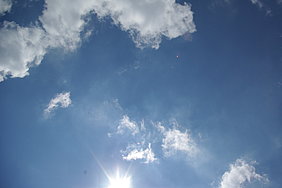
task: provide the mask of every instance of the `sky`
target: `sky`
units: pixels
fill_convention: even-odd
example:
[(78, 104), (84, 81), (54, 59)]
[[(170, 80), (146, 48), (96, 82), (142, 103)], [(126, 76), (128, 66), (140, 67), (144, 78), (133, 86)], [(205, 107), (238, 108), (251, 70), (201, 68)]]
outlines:
[(0, 187), (13, 188), (191, 188), (282, 188), (282, 183), (282, 115), (282, 0), (276, 0), (150, 0), (59, 0), (0, 0)]

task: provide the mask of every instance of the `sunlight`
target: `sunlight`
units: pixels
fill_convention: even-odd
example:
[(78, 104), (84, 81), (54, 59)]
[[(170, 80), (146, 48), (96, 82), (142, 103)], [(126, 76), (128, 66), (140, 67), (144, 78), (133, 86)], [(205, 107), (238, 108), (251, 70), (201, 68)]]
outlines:
[(108, 187), (109, 188), (130, 188), (131, 186), (130, 187), (131, 182), (131, 178), (127, 176), (121, 177), (120, 178), (119, 173), (116, 174), (118, 175), (114, 178), (109, 178), (110, 184)]

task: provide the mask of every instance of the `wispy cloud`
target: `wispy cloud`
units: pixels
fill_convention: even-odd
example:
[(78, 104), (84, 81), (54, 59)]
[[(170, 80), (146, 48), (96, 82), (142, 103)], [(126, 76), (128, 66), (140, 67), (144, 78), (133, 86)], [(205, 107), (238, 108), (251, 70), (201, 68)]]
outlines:
[(70, 98), (70, 92), (66, 92), (62, 93), (58, 93), (55, 97), (51, 99), (47, 107), (44, 111), (44, 115), (47, 117), (49, 116), (51, 112), (53, 112), (56, 108), (60, 107), (63, 108), (67, 108), (72, 102)]
[(272, 12), (270, 8), (267, 7), (265, 3), (262, 2), (264, 1), (258, 0), (250, 0), (252, 3), (253, 4), (259, 7), (259, 9), (264, 10), (266, 13), (266, 15), (271, 15), (271, 11)]
[(228, 171), (224, 173), (221, 179), (220, 185), (219, 188), (242, 188), (246, 183), (250, 183), (255, 180), (264, 183), (269, 181), (265, 175), (263, 175), (256, 173), (256, 168), (252, 165), (256, 162), (249, 162), (249, 163), (242, 159), (237, 159), (235, 163), (234, 164), (230, 164), (230, 167)]
[[(137, 47), (147, 47), (158, 48), (161, 42), (163, 36), (169, 39), (175, 38), (186, 33), (192, 33), (196, 31), (191, 6), (187, 4), (182, 5), (171, 1), (165, 1), (161, 0), (149, 1), (113, 0), (87, 0), (83, 1), (77, 0), (73, 0), (70, 4), (68, 0), (45, 0), (45, 9), (39, 17), (37, 23), (27, 27), (23, 27), (14, 22), (4, 22), (3, 26), (0, 30), (0, 54), (1, 58), (0, 63), (0, 82), (9, 77), (27, 77), (30, 67), (39, 65), (49, 49), (61, 48), (65, 51), (73, 51), (79, 47), (83, 39), (89, 37), (91, 32), (85, 30), (88, 20), (90, 14), (95, 13), (100, 18), (108, 17), (112, 18), (113, 22), (123, 30), (129, 33)], [(0, 14), (3, 14), (11, 9), (11, 1), (7, 0), (0, 0)]]
[[(172, 157), (179, 153), (185, 154), (188, 158), (186, 159), (195, 159), (195, 157), (199, 155), (201, 151), (193, 139), (189, 130), (185, 129), (181, 132), (181, 127), (175, 119), (172, 123), (173, 126), (170, 128), (166, 127), (159, 122), (155, 123), (150, 121), (146, 127), (144, 120), (137, 122), (130, 119), (128, 115), (123, 115), (118, 124), (115, 133), (108, 133), (109, 137), (111, 137), (114, 135), (123, 135), (126, 140), (128, 140), (128, 144), (125, 150), (121, 150), (123, 160), (142, 160), (146, 163), (153, 162), (164, 157)], [(161, 150), (162, 152), (157, 157), (152, 149), (152, 146)]]
[(129, 130), (132, 135), (134, 135), (138, 133), (139, 133), (139, 129), (138, 124), (134, 121), (130, 120), (130, 118), (126, 115), (125, 115), (120, 119), (119, 124), (117, 128), (117, 132), (118, 134), (122, 134), (127, 130)]
[(125, 150), (121, 150), (121, 152), (123, 160), (131, 161), (134, 160), (139, 160), (144, 162), (145, 163), (152, 163), (156, 161), (157, 160), (151, 146), (152, 145), (150, 135), (150, 131), (146, 129), (145, 125), (144, 120), (137, 122), (133, 120), (130, 119), (128, 115), (123, 115), (121, 119), (120, 119), (115, 132), (113, 133), (108, 133), (108, 136), (111, 137), (114, 135), (123, 135), (128, 141), (127, 145)]
[(258, 8), (262, 8), (263, 7), (263, 3), (259, 0), (250, 0), (252, 3), (258, 6), (260, 7)]
[(184, 132), (182, 132), (174, 126), (172, 129), (168, 128), (168, 129), (161, 125), (161, 123), (156, 123), (155, 125), (159, 131), (163, 134), (162, 144), (162, 148), (165, 156), (168, 157), (173, 155), (177, 153), (177, 152), (181, 152), (186, 153), (188, 157), (192, 157), (196, 156), (199, 151), (199, 150), (195, 142), (190, 135), (186, 129)]
[(5, 13), (10, 11), (12, 6), (12, 1), (10, 0), (0, 0), (0, 16), (5, 14)]
[(155, 156), (154, 152), (153, 152), (151, 147), (151, 143), (149, 143), (147, 148), (145, 150), (143, 147), (144, 144), (137, 144), (129, 145), (125, 151), (121, 151), (126, 155), (123, 155), (123, 159), (126, 160), (130, 161), (133, 160), (144, 160), (144, 163), (151, 163), (157, 160), (157, 158), (155, 158)]

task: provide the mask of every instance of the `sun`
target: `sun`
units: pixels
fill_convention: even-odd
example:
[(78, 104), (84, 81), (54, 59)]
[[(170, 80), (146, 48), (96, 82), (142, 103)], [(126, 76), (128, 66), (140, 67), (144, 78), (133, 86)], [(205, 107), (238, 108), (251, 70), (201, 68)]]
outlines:
[(114, 178), (109, 178), (109, 184), (108, 188), (130, 188), (131, 186), (131, 178), (126, 176), (122, 177), (118, 176), (120, 175), (118, 173), (117, 176)]

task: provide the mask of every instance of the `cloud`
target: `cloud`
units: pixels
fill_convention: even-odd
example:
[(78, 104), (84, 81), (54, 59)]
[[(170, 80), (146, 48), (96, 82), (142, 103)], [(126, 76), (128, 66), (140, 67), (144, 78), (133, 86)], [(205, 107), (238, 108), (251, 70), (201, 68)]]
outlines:
[[(123, 160), (129, 161), (136, 160), (140, 160), (144, 162), (145, 163), (151, 163), (157, 160), (153, 151), (151, 147), (150, 131), (147, 130), (145, 126), (144, 120), (143, 120), (139, 123), (136, 122), (132, 120), (127, 116), (129, 115), (123, 115), (121, 119), (120, 118), (119, 123), (117, 127), (117, 131), (115, 132), (116, 136), (118, 134), (125, 135), (126, 135), (126, 139), (128, 140), (127, 146), (125, 150), (121, 150)], [(109, 137), (112, 137), (114, 134), (109, 133), (108, 134)], [(126, 132), (130, 134), (125, 134)]]
[(58, 1), (52, 0), (46, 0), (46, 4), (42, 16), (39, 17), (40, 24), (38, 24), (26, 27), (22, 27), (14, 22), (4, 22), (4, 26), (0, 30), (0, 41), (1, 39), (0, 50), (1, 59), (0, 62), (0, 81), (2, 81), (9, 76), (13, 78), (17, 77), (22, 78), (28, 75), (29, 68), (40, 64), (44, 56), (49, 49), (56, 48), (61, 48), (67, 51), (73, 51), (78, 47), (81, 41), (82, 34), (86, 21), (83, 16), (90, 12), (93, 3), (88, 3), (91, 1), (85, 1), (81, 2), (76, 0), (72, 0), (72, 2), (65, 0)]
[(266, 176), (264, 175), (257, 174), (254, 166), (251, 165), (256, 162), (247, 163), (245, 160), (241, 159), (237, 159), (235, 163), (230, 165), (229, 171), (225, 172), (222, 177), (221, 180), (219, 188), (241, 188), (247, 183), (249, 183), (255, 180), (261, 182), (268, 182), (268, 180)]
[(48, 116), (49, 114), (57, 108), (59, 107), (63, 108), (67, 108), (72, 102), (70, 98), (70, 92), (65, 92), (63, 93), (58, 93), (55, 97), (51, 99), (47, 107), (44, 111), (45, 116), (49, 117)]
[(17, 77), (21, 78), (28, 75), (28, 71), (30, 67), (35, 65), (39, 65), (44, 56), (46, 52), (45, 40), (46, 38), (44, 31), (39, 28), (35, 26), (27, 28), (21, 27), (14, 22), (4, 22), (4, 27), (0, 29), (0, 54), (1, 58), (0, 63), (0, 81), (3, 81), (9, 74), (12, 78)]
[(10, 0), (0, 0), (0, 16), (5, 14), (6, 12), (10, 12), (12, 5), (12, 1)]
[[(120, 135), (124, 135), (126, 145), (127, 145), (125, 150), (121, 150), (122, 158), (127, 161), (138, 160), (142, 160), (146, 163), (150, 163), (164, 157), (168, 158), (180, 153), (183, 153), (189, 159), (195, 159), (196, 155), (199, 158), (203, 151), (192, 138), (192, 137), (188, 130), (182, 131), (180, 126), (176, 120), (171, 121), (172, 125), (172, 128), (168, 128), (164, 126), (159, 122), (155, 123), (151, 121), (148, 126), (145, 126), (145, 121), (143, 120), (138, 123), (130, 119), (127, 115), (123, 115), (118, 124), (115, 133), (108, 133), (108, 136), (111, 138), (118, 135), (120, 140)], [(156, 156), (151, 147), (152, 146), (157, 149), (162, 151), (159, 156)]]
[(272, 12), (270, 8), (267, 8), (269, 7), (260, 0), (250, 0), (252, 3), (253, 4), (259, 7), (260, 9), (265, 11), (266, 13), (266, 15), (271, 15), (271, 11)]
[(199, 151), (199, 150), (191, 136), (187, 131), (183, 132), (182, 132), (175, 127), (167, 129), (159, 123), (155, 124), (155, 125), (159, 131), (163, 134), (162, 144), (162, 148), (165, 156), (168, 157), (173, 155), (177, 153), (178, 152), (184, 152), (188, 157), (192, 157), (196, 156)]
[(124, 115), (120, 120), (119, 124), (117, 128), (117, 133), (119, 134), (123, 134), (126, 129), (130, 131), (130, 132), (133, 136), (138, 133), (139, 133), (139, 129), (138, 125), (135, 121), (131, 121), (129, 117), (126, 115)]
[[(75, 0), (45, 0), (45, 8), (38, 19), (37, 24), (25, 27), (20, 26), (16, 23), (12, 22), (4, 22), (4, 26), (0, 30), (0, 41), (1, 39), (0, 52), (1, 57), (0, 64), (0, 82), (9, 77), (15, 78), (16, 77), (22, 78), (28, 75), (30, 67), (40, 64), (44, 56), (50, 49), (59, 48), (67, 52), (76, 50), (81, 44), (82, 39), (90, 36), (91, 31), (85, 31), (85, 27), (88, 23), (88, 16), (94, 13), (101, 18), (108, 17), (112, 18), (114, 24), (118, 25), (121, 29), (128, 32), (138, 47), (149, 47), (158, 48), (161, 42), (162, 36), (171, 39), (187, 33), (192, 33), (196, 31), (191, 6), (187, 4), (182, 5), (177, 3), (173, 0), (156, 0), (152, 1), (124, 0), (87, 0), (83, 1)], [(9, 11), (12, 5), (10, 0), (0, 0), (0, 14)]]
[(123, 159), (126, 160), (130, 161), (133, 160), (145, 160), (144, 163), (151, 163), (157, 160), (157, 158), (155, 158), (155, 156), (154, 152), (153, 152), (151, 147), (151, 143), (149, 143), (148, 146), (148, 148), (144, 149), (142, 147), (143, 147), (143, 143), (141, 148), (140, 147), (140, 145), (131, 145), (127, 147), (126, 151), (124, 151), (122, 152), (127, 154), (125, 155), (123, 155)]
[(263, 7), (263, 3), (259, 0), (250, 0), (252, 3), (258, 6), (260, 7), (258, 8), (262, 8)]
[(188, 32), (192, 33), (196, 31), (195, 25), (193, 21), (193, 13), (191, 10), (191, 6), (186, 3), (183, 5), (176, 3), (175, 4), (175, 0), (156, 0), (150, 1), (128, 0), (97, 0), (95, 4), (94, 10), (97, 15), (101, 17), (110, 16), (113, 20), (116, 25), (120, 26), (122, 30), (127, 31), (130, 33), (133, 40), (138, 47), (144, 47), (148, 46), (158, 49), (160, 44), (162, 36), (164, 36), (170, 39), (178, 37)]
[(43, 12), (43, 15), (39, 17), (39, 21), (42, 23), (42, 27), (46, 32), (46, 34), (49, 40), (49, 45), (54, 48), (62, 48), (65, 50), (72, 51), (76, 49), (80, 45), (82, 36), (81, 36), (87, 22), (87, 16), (93, 9), (94, 1), (92, 0), (78, 1), (80, 0), (59, 0), (61, 1), (53, 0), (45, 0), (45, 8)]

